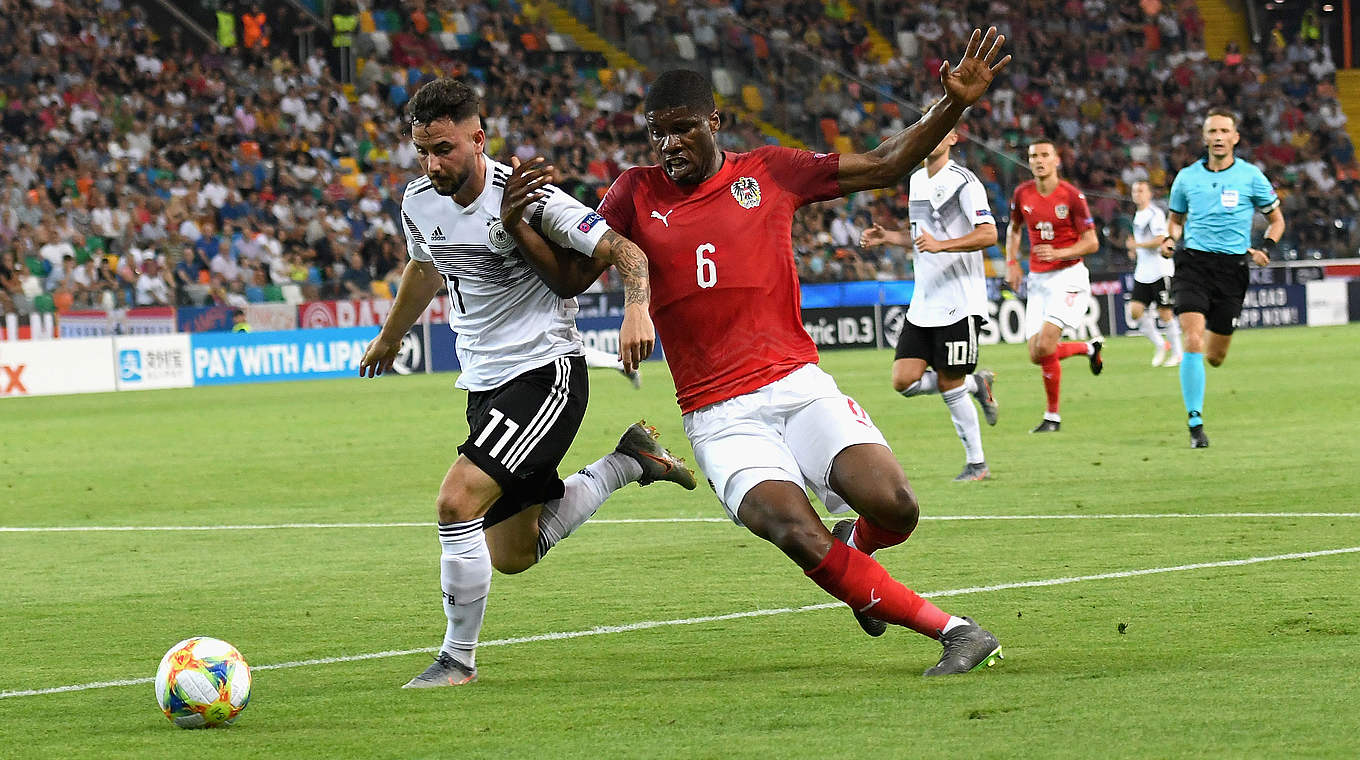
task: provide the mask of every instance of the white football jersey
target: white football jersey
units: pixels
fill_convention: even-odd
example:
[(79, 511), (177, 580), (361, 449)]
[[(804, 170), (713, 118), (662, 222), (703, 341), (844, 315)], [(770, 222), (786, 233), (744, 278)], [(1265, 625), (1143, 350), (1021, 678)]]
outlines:
[[(913, 324), (923, 327), (946, 326), (972, 315), (986, 316), (987, 310), (985, 270), (981, 251), (929, 253), (917, 250), (914, 259), (915, 286), (906, 318)], [(924, 230), (937, 240), (955, 239), (968, 235), (978, 224), (995, 224), (984, 187), (975, 174), (951, 160), (932, 177), (924, 166), (912, 173), (909, 183), (909, 213), (913, 240)]]
[[(1164, 277), (1171, 277), (1174, 273), (1174, 260), (1161, 256), (1159, 248), (1141, 248), (1137, 249), (1134, 276), (1135, 281), (1143, 283), (1154, 283)], [(1165, 212), (1154, 204), (1150, 203), (1147, 207), (1136, 212), (1132, 225), (1135, 242), (1145, 243), (1158, 236), (1167, 235), (1168, 221)]]
[[(408, 183), (401, 207), (409, 254), (413, 260), (432, 262), (448, 284), (450, 303), (449, 324), (457, 336), (456, 349), (462, 371), (456, 386), (472, 391), (491, 390), (517, 376), (562, 356), (582, 354), (582, 344), (574, 320), (578, 307), (574, 298), (564, 300), (552, 292), (525, 261), (499, 216), (502, 193), (512, 168), (485, 156), (485, 187), (481, 195), (467, 208), (436, 192), (426, 176)], [(601, 216), (556, 187), (548, 186), (551, 194), (525, 211), (530, 224), (548, 240), (589, 256), (609, 228)]]

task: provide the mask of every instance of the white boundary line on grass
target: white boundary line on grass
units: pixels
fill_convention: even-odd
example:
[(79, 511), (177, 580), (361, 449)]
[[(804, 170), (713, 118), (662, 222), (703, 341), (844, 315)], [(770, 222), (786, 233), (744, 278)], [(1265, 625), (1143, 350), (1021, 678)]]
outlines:
[[(1360, 518), (1360, 512), (1231, 512), (1227, 513), (1128, 513), (1001, 515), (947, 515), (921, 516), (920, 521), (1015, 521), (1038, 520), (1196, 519), (1213, 518), (1267, 519), (1280, 518)], [(133, 532), (180, 531), (184, 532), (248, 530), (318, 529), (429, 528), (432, 522), (380, 522), (376, 523), (298, 523), (186, 526), (0, 526), (0, 533), (87, 532)], [(584, 525), (676, 523), (732, 523), (728, 518), (676, 517), (672, 518), (593, 519)], [(827, 522), (843, 518), (834, 516), (821, 518)]]
[[(923, 597), (940, 598), (1021, 588), (1047, 587), (1090, 581), (1126, 578), (1203, 569), (1243, 566), (1271, 562), (1360, 553), (1360, 546), (1343, 548), (1152, 568), (971, 587), (923, 593)], [(549, 633), (481, 642), (480, 647), (503, 646), (629, 632), (662, 627), (703, 623), (813, 611), (841, 607), (843, 603), (835, 602), (792, 608), (761, 609), (720, 615), (658, 621), (647, 621), (615, 626), (599, 626), (585, 630)], [(260, 671), (360, 661), (435, 652), (439, 647), (384, 651), (346, 656), (322, 658), (254, 666), (252, 670)], [(152, 683), (155, 678), (138, 678), (35, 689), (0, 692), (0, 699), (41, 695)]]

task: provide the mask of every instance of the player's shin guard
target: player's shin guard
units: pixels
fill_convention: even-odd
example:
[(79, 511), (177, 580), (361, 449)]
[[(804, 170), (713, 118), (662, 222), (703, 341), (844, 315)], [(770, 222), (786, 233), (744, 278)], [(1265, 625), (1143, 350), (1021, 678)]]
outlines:
[(1147, 338), (1157, 349), (1161, 349), (1164, 344), (1163, 339), (1157, 327), (1157, 321), (1155, 315), (1150, 311), (1144, 313), (1140, 321), (1138, 326), (1140, 334)]
[(874, 559), (840, 541), (835, 541), (827, 555), (819, 565), (806, 573), (820, 587), (855, 610), (892, 624), (903, 625), (931, 638), (939, 639), (941, 630), (949, 624), (950, 616), (896, 580)]
[(1179, 374), (1183, 401), (1187, 412), (1190, 416), (1190, 426), (1194, 427), (1201, 424), (1206, 382), (1203, 354), (1199, 352), (1185, 352), (1179, 368)]
[(938, 393), (938, 376), (936, 372), (932, 370), (926, 370), (918, 380), (899, 393), (905, 397)]
[(1042, 360), (1040, 364), (1047, 401), (1047, 416), (1059, 414), (1061, 380), (1062, 372), (1059, 357), (1055, 354), (1051, 354)]
[(545, 503), (540, 512), (538, 541), (536, 551), (537, 558), (542, 559), (549, 549), (589, 519), (613, 492), (641, 477), (641, 466), (625, 455), (613, 452), (565, 479), (563, 497)]
[(981, 440), (981, 433), (978, 415), (970, 394), (965, 386), (960, 386), (942, 393), (942, 397), (947, 406), (956, 431), (965, 449), (966, 462), (974, 464), (985, 461)]
[(441, 551), (440, 578), (444, 609), (448, 620), (444, 642), (441, 650), (468, 667), (475, 667), (475, 649), (483, 622), (492, 573), (491, 559), (482, 526), (483, 520), (479, 518), (471, 521), (438, 524)]

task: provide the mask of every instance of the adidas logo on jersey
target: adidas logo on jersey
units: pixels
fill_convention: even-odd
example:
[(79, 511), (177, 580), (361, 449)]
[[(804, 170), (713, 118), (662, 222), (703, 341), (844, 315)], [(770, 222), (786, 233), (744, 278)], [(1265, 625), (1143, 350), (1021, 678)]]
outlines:
[(446, 238), (440, 227), (436, 226), (431, 236), (431, 241), (441, 241), (446, 240)]

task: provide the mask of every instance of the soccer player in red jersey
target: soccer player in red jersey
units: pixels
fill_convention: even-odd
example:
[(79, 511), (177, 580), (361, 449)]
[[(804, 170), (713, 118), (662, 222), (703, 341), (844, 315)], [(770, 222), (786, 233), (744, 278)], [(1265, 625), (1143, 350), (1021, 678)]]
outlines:
[(1006, 252), (1006, 284), (1018, 291), (1022, 273), (1019, 261), (1022, 230), (1028, 231), (1030, 246), (1030, 273), (1027, 280), (1026, 333), (1031, 362), (1040, 365), (1048, 404), (1043, 418), (1031, 433), (1056, 432), (1060, 429), (1059, 401), (1061, 377), (1060, 360), (1077, 355), (1087, 356), (1092, 374), (1099, 375), (1103, 368), (1101, 340), (1059, 342), (1064, 329), (1077, 329), (1087, 311), (1090, 297), (1089, 273), (1081, 258), (1098, 250), (1098, 241), (1085, 195), (1058, 175), (1061, 162), (1054, 141), (1041, 137), (1028, 146), (1028, 160), (1034, 179), (1017, 186), (1011, 203)]
[[(915, 168), (984, 92), (1010, 56), (998, 59), (1004, 38), (994, 29), (974, 32), (958, 67), (943, 63), (939, 73), (946, 95), (916, 123), (867, 154), (825, 154), (768, 146), (746, 153), (720, 151), (715, 138), (722, 124), (708, 81), (695, 71), (666, 71), (650, 86), (644, 103), (650, 140), (661, 164), (630, 169), (615, 182), (598, 209), (612, 227), (642, 247), (649, 259), (652, 316), (676, 384), (684, 424), (699, 463), (731, 518), (779, 548), (824, 590), (849, 605), (867, 633), (880, 635), (885, 622), (905, 626), (943, 643), (943, 655), (926, 675), (963, 673), (993, 664), (1002, 654), (996, 637), (969, 619), (949, 615), (892, 578), (871, 554), (905, 541), (917, 525), (919, 508), (911, 486), (884, 438), (865, 411), (817, 366), (818, 352), (801, 322), (799, 286), (791, 242), (792, 216), (801, 205), (897, 184)], [(861, 517), (833, 536), (814, 510), (804, 488), (810, 486), (833, 513), (853, 507)], [(559, 257), (539, 270), (549, 280), (576, 261), (583, 270), (581, 288), (606, 265), (584, 258)], [(506, 191), (541, 182), (548, 167), (533, 163), (517, 170)]]

